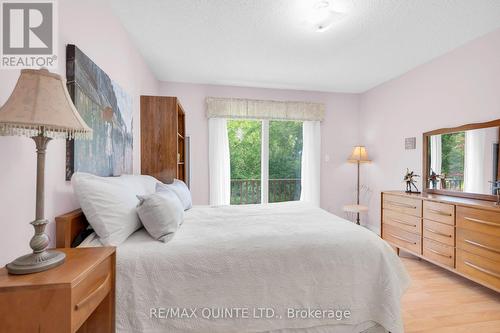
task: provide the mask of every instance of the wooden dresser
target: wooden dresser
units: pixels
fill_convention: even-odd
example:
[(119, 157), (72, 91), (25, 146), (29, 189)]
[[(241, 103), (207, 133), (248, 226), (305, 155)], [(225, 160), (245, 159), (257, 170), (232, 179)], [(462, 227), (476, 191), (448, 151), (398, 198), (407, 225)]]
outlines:
[(402, 249), (431, 262), (494, 290), (500, 293), (500, 208), (492, 202), (441, 195), (425, 194), (407, 194), (403, 192), (390, 191), (382, 193), (382, 216), (381, 233), (383, 238), (398, 250)]
[(175, 178), (179, 179), (187, 183), (186, 152), (185, 123), (185, 112), (177, 97), (155, 96), (141, 96), (141, 174), (150, 175), (166, 183), (170, 183)]
[(115, 331), (115, 247), (101, 247), (99, 248), (70, 248), (58, 249), (66, 254), (65, 262), (58, 267), (42, 272), (24, 275), (9, 275), (5, 268), (0, 269), (0, 332), (5, 333), (43, 332), (50, 333), (111, 333)]

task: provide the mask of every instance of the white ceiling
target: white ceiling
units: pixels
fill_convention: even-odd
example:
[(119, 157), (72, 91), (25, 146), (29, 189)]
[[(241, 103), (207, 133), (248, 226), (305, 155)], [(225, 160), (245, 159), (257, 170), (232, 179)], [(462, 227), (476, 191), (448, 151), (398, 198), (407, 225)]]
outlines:
[(500, 27), (500, 0), (330, 0), (334, 9), (345, 12), (344, 16), (327, 31), (317, 32), (305, 21), (307, 12), (316, 0), (112, 0), (112, 6), (159, 80), (170, 81), (260, 87), (361, 93), (476, 38)]

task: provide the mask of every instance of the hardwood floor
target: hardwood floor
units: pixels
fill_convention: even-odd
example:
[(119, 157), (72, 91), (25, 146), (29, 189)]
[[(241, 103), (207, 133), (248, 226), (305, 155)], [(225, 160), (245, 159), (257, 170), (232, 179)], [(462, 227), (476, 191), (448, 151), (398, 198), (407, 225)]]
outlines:
[(401, 257), (410, 275), (412, 281), (410, 286), (403, 298), (403, 317), (406, 333), (420, 333), (424, 332), (443, 333), (500, 333), (500, 295), (488, 289), (449, 272), (425, 261), (414, 258)]

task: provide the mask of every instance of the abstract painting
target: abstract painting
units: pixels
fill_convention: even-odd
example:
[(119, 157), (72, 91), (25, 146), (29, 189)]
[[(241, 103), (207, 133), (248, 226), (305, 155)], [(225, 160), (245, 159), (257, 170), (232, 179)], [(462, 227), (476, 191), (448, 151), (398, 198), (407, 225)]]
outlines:
[(66, 154), (66, 179), (70, 180), (73, 173), (77, 171), (90, 173), (100, 176), (116, 176), (133, 172), (133, 119), (132, 98), (86, 55), (74, 45), (68, 45), (66, 52), (66, 70), (68, 91), (80, 115), (93, 130), (93, 140), (68, 140)]

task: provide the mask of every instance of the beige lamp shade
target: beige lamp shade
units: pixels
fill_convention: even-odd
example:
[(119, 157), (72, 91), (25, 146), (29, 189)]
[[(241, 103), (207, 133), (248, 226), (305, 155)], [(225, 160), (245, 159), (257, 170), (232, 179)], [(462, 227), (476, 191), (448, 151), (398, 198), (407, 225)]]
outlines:
[(18, 135), (31, 137), (41, 135), (53, 138), (68, 138), (87, 139), (92, 137), (92, 131), (78, 113), (68, 93), (65, 82), (60, 76), (45, 69), (35, 70), (25, 68), (21, 73), (13, 92), (5, 104), (0, 109), (0, 135), (9, 136)]
[(371, 162), (371, 161), (368, 156), (367, 149), (363, 146), (355, 146), (349, 158), (348, 159), (349, 162), (354, 163), (367, 163)]

